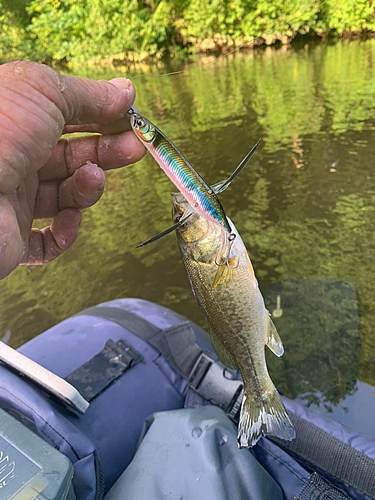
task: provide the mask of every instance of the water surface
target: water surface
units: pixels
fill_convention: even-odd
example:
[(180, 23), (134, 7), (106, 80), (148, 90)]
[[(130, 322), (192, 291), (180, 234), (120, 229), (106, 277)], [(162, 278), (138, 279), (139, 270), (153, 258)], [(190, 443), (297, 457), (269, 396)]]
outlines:
[[(375, 179), (373, 174), (375, 154), (375, 41), (330, 44), (316, 44), (236, 54), (197, 69), (206, 59), (194, 61), (192, 70), (174, 76), (134, 78), (139, 109), (165, 132), (208, 182), (214, 183), (227, 177), (261, 136), (262, 142), (246, 170), (221, 197), (222, 204), (239, 231), (248, 249), (262, 291), (284, 343), (285, 355), (280, 359), (268, 355), (271, 377), (284, 394), (319, 409), (351, 427), (375, 435), (369, 414), (373, 415), (375, 376)], [(108, 173), (105, 193), (100, 203), (85, 212), (79, 238), (73, 248), (55, 262), (43, 267), (21, 267), (0, 284), (0, 337), (10, 329), (10, 345), (17, 347), (58, 322), (87, 307), (119, 297), (139, 297), (167, 306), (203, 326), (204, 320), (191, 291), (173, 234), (143, 249), (135, 249), (136, 245), (171, 225), (171, 193), (173, 186), (151, 157), (147, 156), (138, 164)], [(124, 75), (113, 71), (105, 74), (89, 74), (94, 78), (110, 78)], [(147, 68), (154, 73), (165, 69)]]

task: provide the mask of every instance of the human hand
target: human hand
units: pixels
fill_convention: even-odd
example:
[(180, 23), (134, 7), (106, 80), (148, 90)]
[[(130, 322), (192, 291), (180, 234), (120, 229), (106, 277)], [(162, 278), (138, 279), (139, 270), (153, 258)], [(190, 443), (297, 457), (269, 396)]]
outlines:
[[(110, 81), (96, 81), (63, 75), (47, 66), (31, 62), (18, 61), (0, 65), (0, 280), (5, 277), (20, 264), (41, 264), (49, 262), (69, 248), (75, 241), (81, 221), (80, 209), (88, 207), (98, 201), (103, 191), (105, 178), (103, 170), (116, 168), (136, 162), (144, 155), (146, 150), (131, 131), (127, 112), (134, 102), (135, 91), (131, 82), (123, 78), (117, 78)], [(41, 230), (31, 229), (33, 219), (53, 218), (52, 225)], [(71, 139), (61, 139), (61, 134), (73, 132), (98, 132), (102, 134)]]

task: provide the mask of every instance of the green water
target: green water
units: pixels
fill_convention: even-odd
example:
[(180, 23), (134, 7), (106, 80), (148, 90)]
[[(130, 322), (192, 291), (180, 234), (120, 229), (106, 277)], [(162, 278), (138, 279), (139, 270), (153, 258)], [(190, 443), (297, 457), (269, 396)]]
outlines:
[[(375, 148), (375, 41), (329, 44), (312, 44), (233, 55), (199, 68), (206, 60), (196, 60), (191, 70), (174, 76), (134, 78), (139, 110), (164, 131), (209, 183), (214, 183), (227, 177), (261, 136), (262, 142), (246, 170), (221, 197), (222, 204), (239, 231), (248, 249), (259, 283), (271, 312), (282, 308), (282, 315), (273, 314), (286, 350), (282, 359), (268, 357), (272, 378), (285, 395), (303, 400), (355, 428), (375, 435), (375, 430), (358, 415), (373, 414), (375, 377), (375, 181), (374, 170)], [(139, 297), (167, 306), (203, 326), (204, 320), (191, 291), (173, 234), (143, 249), (135, 249), (136, 245), (171, 225), (171, 183), (148, 155), (138, 164), (108, 173), (105, 193), (99, 204), (85, 211), (79, 238), (73, 248), (55, 262), (43, 267), (21, 267), (0, 284), (0, 337), (10, 329), (10, 345), (17, 347), (58, 322), (87, 307), (119, 297)], [(120, 75), (112, 72), (107, 74), (89, 74), (94, 78), (109, 78)], [(357, 400), (363, 386), (367, 389), (366, 403)], [(166, 69), (181, 68), (177, 63)], [(277, 295), (282, 301), (277, 309)]]

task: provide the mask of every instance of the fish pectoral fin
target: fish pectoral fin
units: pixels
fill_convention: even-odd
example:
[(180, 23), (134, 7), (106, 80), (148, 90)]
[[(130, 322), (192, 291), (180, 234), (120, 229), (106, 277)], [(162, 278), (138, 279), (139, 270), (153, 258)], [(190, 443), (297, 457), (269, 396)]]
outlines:
[(238, 366), (235, 359), (229, 352), (217, 335), (210, 328), (210, 336), (212, 344), (217, 355), (220, 361), (226, 366), (231, 369), (238, 370)]
[(185, 223), (185, 222), (192, 214), (193, 213), (189, 211), (187, 215), (186, 216), (186, 212), (179, 221), (175, 224), (169, 228), (158, 234), (152, 238), (136, 246), (136, 248), (139, 248), (147, 245), (155, 241), (172, 232)]
[(266, 337), (265, 342), (267, 346), (275, 355), (279, 357), (283, 355), (284, 351), (283, 345), (281, 339), (273, 322), (270, 316), (268, 316), (266, 321), (268, 322), (266, 332)]
[(233, 278), (235, 270), (235, 269), (231, 268), (226, 265), (222, 265), (224, 266), (217, 267), (217, 271), (215, 275), (214, 281), (212, 286), (212, 290), (214, 290), (217, 286), (226, 284), (230, 282)]
[(214, 192), (216, 194), (223, 192), (240, 173), (247, 164), (253, 155), (255, 151), (261, 140), (260, 138), (256, 144), (241, 162), (229, 178), (226, 180), (213, 185), (211, 188)]

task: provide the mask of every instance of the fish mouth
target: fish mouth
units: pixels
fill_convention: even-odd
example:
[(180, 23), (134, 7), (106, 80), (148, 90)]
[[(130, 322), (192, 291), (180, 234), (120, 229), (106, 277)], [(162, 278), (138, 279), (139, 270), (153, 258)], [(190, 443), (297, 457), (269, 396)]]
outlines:
[[(179, 238), (184, 244), (189, 246), (197, 244), (209, 234), (211, 226), (208, 220), (201, 216), (195, 213), (193, 213), (176, 231)], [(190, 206), (183, 195), (180, 193), (172, 193), (173, 201), (173, 205), (172, 214), (174, 223), (177, 223), (183, 217), (187, 210), (190, 210)], [(185, 250), (189, 253), (192, 251), (190, 246), (190, 250)], [(214, 229), (217, 226), (211, 225)]]
[(171, 195), (173, 199), (173, 203), (180, 204), (184, 204), (188, 205), (188, 203), (186, 200), (186, 199), (182, 193), (178, 192), (176, 193), (171, 193)]
[(184, 196), (180, 193), (171, 193), (172, 199), (173, 197), (173, 202), (172, 215), (174, 223), (178, 222), (178, 221), (184, 214), (189, 207), (189, 205)]

